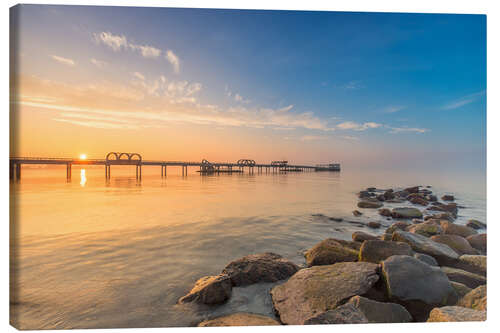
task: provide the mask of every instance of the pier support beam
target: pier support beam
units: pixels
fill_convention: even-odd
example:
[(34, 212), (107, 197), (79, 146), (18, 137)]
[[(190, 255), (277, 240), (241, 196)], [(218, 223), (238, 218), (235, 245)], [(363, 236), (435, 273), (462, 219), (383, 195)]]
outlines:
[(106, 180), (110, 179), (110, 165), (106, 164), (105, 167), (105, 176)]
[(67, 181), (71, 181), (71, 174), (72, 168), (71, 170), (72, 166), (71, 163), (69, 163), (65, 166), (67, 166), (66, 175)]
[(21, 178), (21, 165), (22, 164), (18, 163), (16, 165), (16, 180), (18, 180), (18, 182)]

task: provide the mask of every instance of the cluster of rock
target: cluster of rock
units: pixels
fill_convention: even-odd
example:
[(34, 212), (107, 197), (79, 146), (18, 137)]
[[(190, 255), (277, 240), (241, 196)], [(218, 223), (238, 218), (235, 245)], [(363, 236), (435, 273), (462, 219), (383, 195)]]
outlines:
[[(187, 295), (179, 299), (179, 303), (194, 302), (208, 304), (220, 304), (230, 299), (232, 288), (261, 282), (286, 281), (273, 287), (270, 292), (277, 319), (250, 313), (237, 313), (204, 321), (198, 326), (252, 326), (289, 324), (294, 325), (368, 323), (390, 323), (420, 321), (486, 321), (486, 234), (476, 231), (487, 227), (482, 223), (473, 219), (465, 226), (454, 223), (459, 207), (453, 203), (454, 197), (447, 194), (440, 199), (449, 203), (440, 203), (430, 190), (411, 187), (400, 191), (388, 190), (382, 191), (372, 188), (360, 192), (359, 196), (362, 200), (357, 207), (365, 209), (378, 209), (386, 201), (401, 203), (409, 201), (416, 205), (430, 206), (423, 212), (413, 207), (401, 207), (386, 211), (382, 207), (380, 214), (396, 220), (381, 237), (360, 231), (352, 233), (352, 241), (329, 238), (318, 243), (304, 253), (307, 267), (301, 269), (296, 264), (274, 253), (250, 255), (232, 262), (224, 268), (220, 275), (200, 278)], [(370, 228), (381, 228), (380, 222), (372, 222)]]

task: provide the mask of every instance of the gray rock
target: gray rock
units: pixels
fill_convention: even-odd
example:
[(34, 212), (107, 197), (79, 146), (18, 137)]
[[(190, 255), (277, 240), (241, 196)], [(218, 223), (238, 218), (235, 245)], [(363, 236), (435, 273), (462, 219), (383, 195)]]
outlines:
[(443, 234), (448, 234), (457, 235), (465, 238), (469, 236), (477, 234), (477, 231), (473, 229), (466, 226), (460, 225), (447, 221), (441, 221), (441, 227), (443, 230)]
[(397, 218), (406, 218), (404, 219), (421, 218), (423, 216), (421, 211), (415, 208), (405, 207), (401, 207), (403, 208), (393, 208), (392, 211), (392, 217)]
[(386, 208), (382, 208), (378, 210), (378, 213), (383, 216), (389, 217), (392, 216), (392, 213), (390, 209)]
[(351, 304), (344, 304), (332, 310), (329, 310), (318, 315), (308, 319), (304, 321), (304, 325), (329, 324), (354, 324), (369, 323), (369, 322), (363, 313), (358, 309)]
[(442, 233), (442, 231), (441, 227), (432, 223), (426, 222), (418, 224), (412, 225), (407, 228), (407, 231), (413, 233), (421, 235), (426, 237), (430, 237), (436, 235), (438, 235)]
[(409, 187), (404, 190), (405, 191), (411, 194), (412, 193), (418, 193), (419, 191), (419, 187), (421, 186), (416, 186), (412, 187)]
[(354, 296), (349, 300), (347, 304), (352, 304), (357, 308), (363, 313), (370, 323), (395, 323), (410, 322), (412, 321), (412, 317), (408, 311), (404, 307), (400, 305), (395, 303), (391, 303), (379, 302), (360, 296)]
[(482, 254), (486, 254), (487, 252), (487, 235), (485, 234), (476, 234), (478, 235), (473, 235), (466, 237), (466, 239), (472, 247), (476, 249), (482, 253)]
[(426, 254), (420, 253), (415, 253), (413, 256), (417, 259), (429, 265), (434, 266), (439, 266), (437, 261), (431, 256)]
[(455, 199), (453, 195), (444, 195), (440, 198), (444, 201), (454, 201)]
[(280, 325), (280, 323), (272, 318), (263, 315), (250, 313), (235, 313), (204, 321), (199, 324), (198, 323), (198, 327), (210, 327), (233, 326), (261, 326), (276, 325)]
[(469, 219), (466, 225), (466, 226), (477, 230), (478, 229), (485, 229), (487, 228), (486, 224), (474, 219)]
[(225, 302), (226, 300), (230, 298), (232, 290), (232, 284), (228, 275), (223, 274), (216, 276), (207, 276), (199, 279), (189, 293), (178, 300), (178, 303), (183, 303), (194, 302), (206, 304), (217, 304)]
[(329, 238), (317, 244), (305, 253), (306, 262), (308, 266), (329, 265), (339, 262), (352, 262), (358, 260), (359, 249), (360, 243), (346, 241), (330, 238)]
[(465, 307), (477, 310), (485, 311), (486, 309), (487, 301), (486, 296), (487, 298), (487, 288), (485, 284), (471, 290), (460, 299), (457, 304), (459, 306)]
[(259, 254), (249, 255), (232, 262), (225, 267), (222, 273), (228, 275), (232, 282), (233, 286), (240, 286), (263, 282), (274, 282), (285, 279), (297, 272), (299, 268), (297, 265), (277, 254), (271, 253)]
[(360, 211), (356, 210), (355, 210), (352, 212), (354, 216), (358, 217), (362, 215), (362, 213)]
[(456, 235), (445, 234), (443, 235), (435, 235), (429, 238), (433, 241), (447, 245), (460, 255), (466, 254), (473, 255), (478, 254), (478, 251), (470, 246), (469, 242), (464, 238), (460, 236)]
[(377, 236), (372, 235), (361, 231), (357, 231), (353, 233), (352, 232), (352, 237), (353, 241), (359, 242), (363, 242), (366, 240), (373, 240), (377, 239)]
[(362, 202), (358, 202), (357, 206), (360, 208), (370, 208), (374, 209), (382, 207), (383, 205), (382, 203), (369, 201), (360, 201)]
[(456, 306), (444, 306), (446, 307), (436, 308), (431, 311), (429, 317), (428, 322), (453, 322), (476, 321), (486, 321), (486, 311), (478, 311), (467, 308)]
[(432, 219), (443, 220), (449, 220), (447, 221), (453, 222), (454, 220), (454, 218), (451, 213), (447, 212), (441, 212), (443, 213), (438, 213), (430, 215), (425, 216), (424, 220)]
[(298, 325), (302, 324), (307, 320), (329, 310), (333, 310), (340, 305), (347, 299), (356, 295), (362, 295), (368, 291), (379, 279), (377, 272), (378, 265), (364, 262), (343, 262), (332, 265), (322, 266), (316, 266), (300, 270), (286, 282), (273, 288), (271, 294), (274, 307), (280, 318), (284, 324), (291, 324)]
[[(457, 294), (459, 300), (461, 299), (471, 291), (474, 290), (461, 283), (453, 281), (450, 281), (451, 284)], [(457, 304), (457, 305), (462, 306), (463, 306), (458, 303)], [(450, 305), (454, 305), (456, 304), (447, 304)]]
[(393, 232), (397, 230), (401, 230), (405, 231), (410, 225), (409, 223), (402, 221), (398, 221), (394, 223), (386, 229), (386, 233), (392, 234)]
[(413, 251), (410, 246), (406, 243), (402, 242), (397, 242), (378, 240), (369, 240), (364, 242), (361, 246), (359, 253), (359, 260), (366, 262), (378, 263), (394, 255), (413, 255)]
[(445, 266), (440, 269), (448, 276), (449, 280), (461, 283), (473, 289), (481, 285), (486, 284), (486, 277), (476, 274), (463, 270), (455, 268)]
[(370, 222), (366, 225), (370, 228), (377, 229), (381, 227), (381, 224), (378, 222), (372, 221)]

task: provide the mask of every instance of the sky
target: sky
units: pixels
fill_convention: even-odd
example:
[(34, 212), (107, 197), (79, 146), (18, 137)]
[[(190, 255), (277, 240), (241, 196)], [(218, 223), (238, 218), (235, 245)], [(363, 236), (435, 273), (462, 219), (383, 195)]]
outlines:
[(13, 37), (11, 47), (11, 155), (26, 156), (76, 157), (85, 152), (89, 158), (103, 158), (108, 151), (140, 152), (145, 160), (232, 161), (247, 158), (262, 162), (280, 159), (309, 164), (337, 162), (347, 165), (379, 165), (385, 167), (416, 165), (437, 166), (467, 164), (485, 171), (486, 151), (486, 15), (468, 15), (234, 10), (72, 6), (20, 5), (11, 10)]

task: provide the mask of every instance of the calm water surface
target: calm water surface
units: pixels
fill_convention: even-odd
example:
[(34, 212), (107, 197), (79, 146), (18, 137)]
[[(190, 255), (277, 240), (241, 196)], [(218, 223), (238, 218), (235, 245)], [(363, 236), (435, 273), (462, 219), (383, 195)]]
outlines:
[(274, 174), (244, 174), (201, 176), (193, 172), (186, 177), (180, 176), (180, 169), (169, 168), (167, 179), (160, 178), (160, 169), (144, 167), (142, 180), (139, 184), (135, 178), (135, 169), (127, 167), (113, 168), (111, 180), (106, 184), (103, 168), (87, 168), (83, 170), (73, 166), (73, 180), (68, 184), (65, 179), (65, 169), (23, 169), (21, 182), (11, 185), (11, 208), (14, 217), (11, 223), (12, 286), (11, 307), (12, 321), (18, 327), (27, 329), (189, 326), (209, 317), (240, 311), (273, 315), (268, 291), (274, 284), (259, 284), (242, 288), (234, 288), (231, 300), (222, 306), (214, 307), (176, 304), (177, 299), (185, 294), (199, 277), (218, 274), (230, 261), (249, 254), (270, 251), (283, 255), (300, 265), (304, 264), (303, 251), (326, 237), (350, 239), (352, 232), (358, 230), (380, 233), (349, 222), (334, 222), (327, 217), (342, 217), (350, 221), (366, 222), (376, 220), (387, 226), (392, 222), (380, 218), (375, 211), (365, 210), (363, 217), (355, 218), (351, 213), (357, 204), (356, 192), (369, 186), (381, 188), (416, 185), (431, 185), (436, 194), (452, 193), (465, 208), (460, 210), (457, 223), (464, 223), (471, 217), (486, 222), (485, 177), (462, 172), (429, 175), (421, 172), (367, 171), (317, 172)]

